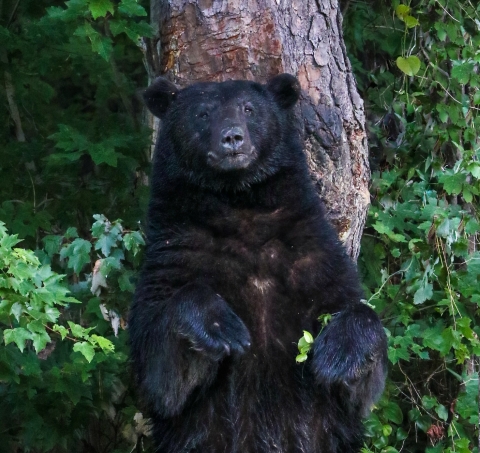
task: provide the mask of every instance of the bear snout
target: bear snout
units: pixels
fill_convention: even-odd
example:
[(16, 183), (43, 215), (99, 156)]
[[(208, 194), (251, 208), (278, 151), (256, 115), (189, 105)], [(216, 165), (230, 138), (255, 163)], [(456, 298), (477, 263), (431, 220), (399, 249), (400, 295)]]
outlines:
[(238, 124), (230, 125), (220, 128), (219, 132), (213, 134), (212, 139), (212, 147), (207, 156), (207, 161), (208, 165), (220, 171), (224, 171), (241, 170), (247, 168), (256, 159), (257, 155), (255, 148), (251, 142), (249, 132), (247, 128)]
[(235, 151), (239, 150), (242, 146), (244, 142), (244, 132), (242, 128), (237, 126), (238, 127), (229, 127), (222, 130), (220, 136), (221, 134), (220, 146), (225, 152), (230, 153), (231, 151)]

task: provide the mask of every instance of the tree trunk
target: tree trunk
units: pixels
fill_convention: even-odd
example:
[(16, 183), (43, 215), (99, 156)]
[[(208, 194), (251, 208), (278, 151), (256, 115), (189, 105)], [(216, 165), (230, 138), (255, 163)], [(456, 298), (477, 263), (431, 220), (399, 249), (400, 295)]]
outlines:
[(147, 60), (152, 75), (165, 75), (180, 87), (199, 81), (220, 81), (232, 79), (246, 79), (264, 82), (276, 74), (287, 72), (297, 76), (301, 84), (303, 91), (298, 110), (304, 129), (306, 153), (312, 176), (320, 197), (324, 200), (329, 217), (352, 258), (357, 259), (360, 239), (369, 202), (369, 172), (363, 103), (358, 94), (342, 36), (342, 20), (337, 0), (152, 0), (152, 23), (159, 30), (157, 38), (148, 42)]

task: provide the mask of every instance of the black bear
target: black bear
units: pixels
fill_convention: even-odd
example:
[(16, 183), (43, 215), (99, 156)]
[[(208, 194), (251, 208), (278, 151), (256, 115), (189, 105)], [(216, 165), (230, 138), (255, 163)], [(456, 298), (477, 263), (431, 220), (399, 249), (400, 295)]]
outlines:
[[(283, 73), (264, 85), (249, 81), (230, 81), (219, 83), (198, 83), (181, 90), (160, 77), (143, 93), (148, 108), (163, 121), (154, 157), (145, 260), (129, 318), (132, 361), (139, 391), (152, 419), (156, 451), (162, 453), (329, 453), (358, 452), (362, 444), (362, 419), (382, 392), (386, 373), (386, 337), (378, 316), (361, 301), (362, 294), (354, 265), (346, 255), (326, 217), (310, 179), (293, 108), (301, 93), (297, 78)], [(317, 337), (306, 363), (296, 364), (297, 343), (304, 329), (317, 335), (321, 328), (317, 317), (323, 313), (334, 314), (333, 319)]]

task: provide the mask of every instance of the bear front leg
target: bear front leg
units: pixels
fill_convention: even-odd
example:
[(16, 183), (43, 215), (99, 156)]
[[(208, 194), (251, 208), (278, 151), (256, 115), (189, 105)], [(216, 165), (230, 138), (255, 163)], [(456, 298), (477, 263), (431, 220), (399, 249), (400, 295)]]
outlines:
[(372, 406), (378, 399), (383, 391), (387, 370), (387, 340), (384, 330), (378, 317), (374, 311), (366, 305), (361, 303), (356, 303), (337, 314), (321, 333), (314, 343), (312, 365), (317, 383), (327, 391), (338, 392), (348, 396), (348, 402), (350, 409), (357, 411), (364, 417), (368, 415)]
[(215, 293), (208, 285), (193, 283), (184, 286), (169, 299), (161, 303), (142, 302), (142, 293), (138, 293), (132, 309), (129, 323), (131, 342), (131, 354), (138, 383), (149, 405), (161, 416), (169, 417), (180, 413), (193, 391), (207, 387), (212, 383), (216, 375), (219, 361), (227, 356), (235, 353), (242, 354), (250, 345), (250, 335), (242, 320), (235, 314), (222, 297)]

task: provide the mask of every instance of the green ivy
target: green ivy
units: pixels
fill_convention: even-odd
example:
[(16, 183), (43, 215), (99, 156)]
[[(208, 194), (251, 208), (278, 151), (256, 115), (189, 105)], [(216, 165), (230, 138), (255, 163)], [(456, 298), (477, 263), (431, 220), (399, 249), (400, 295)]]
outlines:
[(470, 1), (450, 2), (443, 0), (398, 3), (354, 2), (347, 8), (344, 26), (345, 37), (367, 110), (373, 172), (371, 189), (372, 199), (359, 262), (369, 303), (381, 314), (388, 333), (390, 369), (386, 392), (366, 424), (368, 441), (363, 452), (425, 451), (430, 452), (478, 452), (478, 382), (480, 347), (480, 271), (479, 232), (480, 156), (479, 75), (480, 8)]

